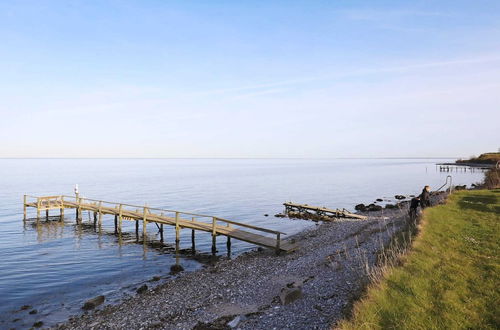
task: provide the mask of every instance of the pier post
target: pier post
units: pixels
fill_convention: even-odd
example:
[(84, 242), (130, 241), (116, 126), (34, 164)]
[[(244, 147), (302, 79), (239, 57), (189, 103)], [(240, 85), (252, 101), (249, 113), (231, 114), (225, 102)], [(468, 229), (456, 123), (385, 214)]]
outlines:
[(81, 221), (83, 218), (81, 210), (81, 205), (80, 207), (81, 201), (81, 200), (77, 194), (77, 223), (81, 223), (80, 219)]
[(144, 241), (146, 241), (147, 231), (147, 219), (146, 212), (147, 214), (147, 209), (146, 205), (143, 209), (143, 237)]
[(139, 220), (136, 220), (135, 223), (135, 228), (136, 240), (138, 240), (139, 232)]
[(215, 255), (217, 251), (216, 250), (216, 217), (212, 217), (212, 254)]
[(175, 223), (176, 239), (176, 245), (180, 240), (180, 228), (178, 223), (179, 219), (179, 212), (176, 212), (175, 215)]
[[(161, 224), (160, 225), (160, 240), (163, 244), (164, 240), (164, 227), (163, 223)], [(164, 213), (163, 212), (159, 214), (161, 215), (159, 216), (164, 217)]]
[(195, 243), (195, 230), (193, 229), (191, 234), (192, 248), (192, 252), (194, 253), (196, 248)]
[(23, 217), (24, 215), (23, 219), (26, 220), (27, 216), (27, 195), (24, 195), (23, 206)]
[(119, 234), (121, 235), (122, 231), (122, 204), (120, 204), (119, 207), (119, 215), (118, 219), (119, 217), (118, 230)]
[(46, 220), (49, 220), (49, 209), (46, 209), (46, 213), (45, 211), (46, 215)]
[(117, 234), (118, 217), (119, 216), (115, 214), (114, 219), (114, 233)]
[(64, 196), (61, 196), (61, 200), (60, 217), (60, 221), (64, 222), (64, 208), (65, 210), (64, 201)]
[(40, 216), (40, 198), (37, 198), (37, 221), (39, 220)]
[(216, 237), (214, 234), (212, 237), (212, 254), (215, 255), (217, 251), (216, 248)]
[(102, 223), (102, 201), (99, 201), (99, 205), (98, 209), (99, 215), (98, 221), (99, 223), (99, 229), (101, 229)]
[(229, 236), (227, 236), (227, 244), (226, 242), (227, 248), (227, 254), (229, 258), (231, 254), (231, 237)]
[(97, 212), (94, 211), (93, 213), (94, 223), (94, 228), (96, 228), (97, 224)]

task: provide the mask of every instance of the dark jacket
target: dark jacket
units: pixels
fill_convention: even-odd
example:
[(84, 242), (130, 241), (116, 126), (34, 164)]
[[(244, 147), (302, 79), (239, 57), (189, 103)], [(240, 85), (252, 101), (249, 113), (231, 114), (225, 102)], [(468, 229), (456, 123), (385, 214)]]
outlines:
[(424, 188), (422, 192), (419, 197), (420, 197), (420, 201), (422, 208), (430, 206), (430, 192), (429, 192)]

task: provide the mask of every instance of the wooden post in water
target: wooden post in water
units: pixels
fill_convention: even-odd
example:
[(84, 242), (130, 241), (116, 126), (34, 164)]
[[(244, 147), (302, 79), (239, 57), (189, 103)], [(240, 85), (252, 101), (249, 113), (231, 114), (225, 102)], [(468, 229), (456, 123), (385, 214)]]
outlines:
[(37, 198), (37, 221), (39, 220), (40, 216), (40, 198)]
[(121, 236), (122, 230), (122, 204), (120, 204), (119, 207), (119, 215), (118, 220), (119, 218), (118, 231)]
[(77, 198), (77, 206), (76, 217), (77, 223), (81, 223), (81, 221), (83, 218), (81, 210), (81, 200), (78, 195)]
[[(193, 229), (191, 234), (192, 246), (192, 251), (194, 255), (195, 252), (195, 230)], [(195, 220), (195, 217), (192, 217), (192, 222), (196, 221)]]
[(61, 196), (61, 201), (60, 216), (60, 221), (64, 221), (64, 196)]
[(27, 195), (24, 195), (23, 204), (23, 220), (26, 220), (27, 216)]
[(148, 207), (144, 206), (143, 211), (143, 240), (146, 241), (147, 233), (147, 208)]
[[(160, 225), (160, 240), (163, 244), (164, 240), (164, 227), (162, 222)], [(164, 215), (163, 211), (161, 214), (160, 212), (160, 216), (163, 217)]]
[(102, 224), (102, 201), (99, 201), (99, 205), (98, 209), (99, 215), (98, 219), (99, 225), (99, 230), (101, 230)]
[(176, 243), (177, 245), (180, 240), (180, 228), (178, 223), (179, 219), (179, 212), (176, 212), (175, 215), (175, 225), (176, 241)]
[(212, 254), (215, 255), (217, 251), (216, 250), (216, 217), (212, 217)]
[(118, 221), (118, 215), (115, 214), (114, 219), (114, 233), (116, 234), (118, 233), (117, 229)]
[(49, 220), (49, 209), (46, 209), (46, 220)]
[[(229, 236), (227, 236), (227, 254), (229, 258), (231, 254), (231, 237)], [(227, 225), (228, 229), (230, 226), (230, 225), (228, 222)]]
[(98, 227), (97, 226), (97, 212), (95, 211), (93, 212), (94, 224), (94, 228)]

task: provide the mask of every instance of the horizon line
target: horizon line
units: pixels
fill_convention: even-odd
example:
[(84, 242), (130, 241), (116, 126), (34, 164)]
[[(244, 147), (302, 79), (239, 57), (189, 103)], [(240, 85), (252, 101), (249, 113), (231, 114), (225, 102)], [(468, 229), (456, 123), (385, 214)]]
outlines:
[(130, 159), (128, 160), (137, 159), (152, 160), (156, 159), (187, 160), (185, 159), (199, 160), (234, 159), (249, 159), (247, 160), (256, 159), (291, 159), (314, 160), (343, 159), (459, 159), (462, 157), (450, 156), (444, 156), (440, 157), (434, 156), (394, 156), (392, 157), (389, 156), (385, 157), (0, 157), (0, 159), (27, 159), (25, 160), (32, 159), (96, 159)]

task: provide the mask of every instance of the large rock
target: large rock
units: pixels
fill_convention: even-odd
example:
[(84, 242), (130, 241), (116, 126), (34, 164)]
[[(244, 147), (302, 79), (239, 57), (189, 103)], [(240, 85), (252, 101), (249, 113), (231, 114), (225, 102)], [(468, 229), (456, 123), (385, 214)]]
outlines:
[(138, 294), (142, 294), (146, 292), (148, 290), (148, 286), (145, 284), (143, 285), (136, 290), (136, 291)]
[(285, 305), (289, 304), (293, 302), (302, 297), (302, 288), (300, 287), (286, 287), (281, 290), (280, 295), (280, 299), (282, 304)]
[(355, 206), (355, 210), (364, 212), (365, 210), (366, 212), (367, 208), (364, 204), (358, 204)]
[(403, 195), (395, 195), (395, 197), (397, 200), (401, 200), (407, 198)]
[(86, 301), (82, 307), (82, 309), (87, 310), (93, 309), (101, 304), (105, 301), (105, 297), (101, 295)]
[(370, 204), (368, 207), (368, 211), (379, 211), (383, 209), (382, 206), (373, 204)]

